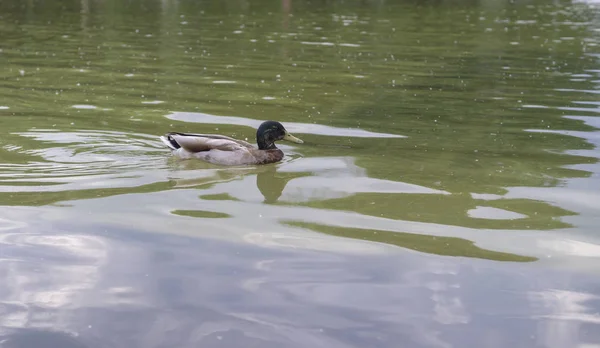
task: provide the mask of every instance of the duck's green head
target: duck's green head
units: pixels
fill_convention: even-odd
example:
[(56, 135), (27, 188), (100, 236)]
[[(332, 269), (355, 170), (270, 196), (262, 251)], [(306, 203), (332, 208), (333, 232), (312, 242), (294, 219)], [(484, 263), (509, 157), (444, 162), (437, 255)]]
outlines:
[(290, 141), (296, 143), (303, 143), (302, 140), (292, 135), (284, 128), (282, 124), (276, 121), (266, 121), (261, 124), (257, 130), (256, 136), (259, 149), (272, 149), (276, 148), (275, 141), (281, 140), (285, 140)]

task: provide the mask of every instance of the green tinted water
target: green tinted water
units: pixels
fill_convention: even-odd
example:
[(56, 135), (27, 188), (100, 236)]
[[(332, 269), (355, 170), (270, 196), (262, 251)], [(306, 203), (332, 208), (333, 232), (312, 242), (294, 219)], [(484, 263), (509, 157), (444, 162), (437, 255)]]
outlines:
[[(235, 1), (200, 3), (189, 1), (64, 1), (50, 2), (0, 2), (0, 200), (6, 233), (63, 236), (100, 236), (105, 231), (121, 231), (122, 244), (134, 247), (137, 233), (182, 236), (239, 243), (284, 253), (290, 248), (360, 257), (390, 254), (421, 258), (476, 265), (485, 258), (504, 271), (502, 261), (523, 262), (544, 269), (597, 274), (600, 242), (596, 228), (600, 209), (598, 133), (598, 11), (591, 5), (543, 2), (402, 2), (394, 5), (378, 1)], [(256, 125), (267, 118), (280, 121), (305, 144), (280, 144), (287, 157), (278, 165), (230, 169), (193, 161), (182, 162), (172, 158), (157, 137), (169, 131), (222, 134), (254, 141)], [(214, 262), (226, 270), (244, 264)], [(31, 260), (18, 249), (13, 260)], [(44, 300), (21, 300), (26, 304), (44, 305)], [(33, 253), (44, 248), (33, 242)], [(34, 285), (32, 292), (49, 291)], [(215, 247), (226, 254), (230, 247)], [(116, 259), (103, 256), (105, 264)]]

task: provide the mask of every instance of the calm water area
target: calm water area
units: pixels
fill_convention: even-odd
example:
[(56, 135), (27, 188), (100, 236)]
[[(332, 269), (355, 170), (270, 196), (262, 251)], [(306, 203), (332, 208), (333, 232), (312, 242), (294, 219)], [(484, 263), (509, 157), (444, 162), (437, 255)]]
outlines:
[[(235, 0), (213, 1), (173, 0), (4, 0), (0, 4), (0, 348), (158, 347), (363, 348), (429, 347), (436, 348), (491, 347), (599, 348), (600, 344), (600, 5), (593, 1), (539, 0), (312, 0)], [(275, 165), (226, 167), (173, 157), (158, 137), (169, 131), (216, 133), (255, 142), (256, 127), (264, 120), (278, 120), (304, 144), (277, 143), (287, 156)]]

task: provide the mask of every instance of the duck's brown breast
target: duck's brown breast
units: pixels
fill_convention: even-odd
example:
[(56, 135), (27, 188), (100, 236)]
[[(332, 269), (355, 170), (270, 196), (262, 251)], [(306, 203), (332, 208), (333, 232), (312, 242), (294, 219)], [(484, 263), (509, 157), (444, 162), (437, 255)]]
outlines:
[(256, 155), (257, 160), (258, 164), (265, 164), (278, 162), (282, 160), (284, 156), (284, 152), (279, 149), (272, 149), (268, 150), (259, 150), (259, 154)]

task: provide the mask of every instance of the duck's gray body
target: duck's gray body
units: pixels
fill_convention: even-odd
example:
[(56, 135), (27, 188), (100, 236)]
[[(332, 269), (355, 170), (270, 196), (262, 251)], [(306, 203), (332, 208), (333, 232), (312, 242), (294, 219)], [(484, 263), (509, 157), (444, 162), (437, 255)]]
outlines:
[(163, 143), (169, 147), (174, 155), (183, 159), (189, 159), (193, 158), (202, 160), (210, 163), (224, 165), (246, 165), (271, 163), (280, 161), (283, 157), (283, 153), (279, 148), (264, 150), (259, 150), (251, 144), (245, 141), (236, 139), (221, 135), (184, 133), (178, 133), (172, 132), (160, 137)]

